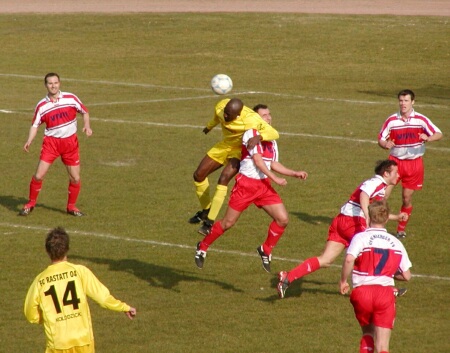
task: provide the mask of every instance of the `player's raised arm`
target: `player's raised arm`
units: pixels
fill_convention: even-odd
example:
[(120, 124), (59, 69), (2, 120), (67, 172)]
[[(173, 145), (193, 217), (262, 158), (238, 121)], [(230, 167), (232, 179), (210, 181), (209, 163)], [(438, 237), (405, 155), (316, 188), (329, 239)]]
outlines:
[(257, 168), (262, 172), (269, 178), (274, 182), (279, 185), (283, 186), (287, 185), (287, 183), (286, 179), (282, 178), (279, 177), (268, 169), (261, 155), (259, 154), (253, 154), (252, 158)]
[(282, 164), (281, 163), (276, 161), (272, 161), (271, 164), (271, 169), (276, 172), (286, 176), (290, 176), (296, 178), (304, 180), (306, 180), (309, 174), (305, 171), (296, 171), (286, 167)]

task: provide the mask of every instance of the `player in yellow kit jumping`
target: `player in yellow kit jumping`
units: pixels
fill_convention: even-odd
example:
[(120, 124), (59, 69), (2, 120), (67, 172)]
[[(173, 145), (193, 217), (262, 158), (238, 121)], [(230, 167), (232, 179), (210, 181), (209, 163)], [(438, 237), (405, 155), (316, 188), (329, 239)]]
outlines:
[[(203, 131), (207, 135), (214, 127), (220, 124), (222, 128), (223, 140), (215, 144), (207, 153), (200, 163), (193, 175), (196, 191), (202, 210), (197, 212), (189, 221), (191, 223), (197, 223), (204, 222), (198, 231), (204, 235), (209, 234), (213, 223), (217, 216), (221, 208), (227, 194), (228, 185), (231, 180), (238, 172), (240, 163), (242, 138), (244, 131), (251, 129), (257, 129), (260, 135), (255, 136), (249, 143), (251, 149), (262, 140), (276, 140), (279, 136), (278, 132), (266, 122), (258, 114), (248, 107), (238, 98), (220, 100), (216, 105), (213, 119), (209, 121)], [(215, 193), (212, 200), (210, 196), (210, 187), (208, 177), (211, 173), (222, 167), (225, 166), (219, 177)]]

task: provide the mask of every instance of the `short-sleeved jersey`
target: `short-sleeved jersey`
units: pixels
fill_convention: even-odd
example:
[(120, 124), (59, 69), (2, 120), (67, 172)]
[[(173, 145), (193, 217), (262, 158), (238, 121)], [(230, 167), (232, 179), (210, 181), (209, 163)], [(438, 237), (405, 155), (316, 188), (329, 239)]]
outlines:
[(365, 192), (369, 197), (369, 202), (378, 201), (383, 200), (385, 196), (385, 192), (387, 185), (383, 178), (379, 175), (376, 175), (371, 178), (365, 181), (357, 187), (351, 195), (349, 200), (342, 206), (340, 213), (345, 215), (354, 217), (355, 216), (365, 217), (362, 209), (360, 203), (360, 198), (361, 192)]
[(408, 270), (412, 265), (403, 244), (395, 237), (390, 234), (384, 228), (368, 228), (363, 232), (356, 234), (353, 238), (347, 250), (347, 254), (354, 256), (356, 258), (352, 275), (353, 288), (363, 285), (371, 285), (394, 286), (394, 276), (397, 271), (403, 272)]
[(215, 107), (213, 120), (209, 121), (206, 127), (209, 130), (220, 124), (222, 128), (223, 137), (224, 137), (223, 141), (227, 143), (231, 147), (240, 149), (241, 147), (243, 133), (247, 130), (252, 129), (256, 129), (261, 135), (264, 141), (269, 141), (278, 139), (279, 135), (277, 131), (260, 117), (261, 116), (249, 108), (244, 106), (239, 117), (230, 122), (225, 122), (224, 117), (224, 109), (226, 105), (231, 99), (224, 99), (217, 103)]
[(25, 300), (24, 311), (26, 317), (30, 323), (43, 323), (46, 336), (47, 347), (54, 349), (68, 349), (72, 347), (87, 345), (93, 343), (93, 334), (91, 318), (87, 298), (91, 298), (103, 307), (114, 311), (125, 312), (131, 310), (128, 305), (114, 298), (107, 289), (87, 267), (64, 261), (50, 265), (36, 277), (29, 289)]
[(391, 140), (396, 144), (390, 150), (390, 155), (402, 160), (405, 159), (415, 159), (421, 157), (425, 152), (425, 142), (419, 138), (420, 133), (424, 133), (428, 136), (433, 136), (436, 132), (441, 133), (440, 129), (435, 125), (425, 116), (413, 110), (408, 119), (404, 121), (399, 113), (393, 114), (386, 120), (382, 126), (378, 136), (378, 139), (382, 141)]
[(86, 114), (88, 110), (75, 94), (65, 92), (59, 92), (58, 100), (54, 102), (47, 96), (38, 103), (35, 109), (32, 125), (36, 128), (43, 123), (46, 123), (45, 135), (57, 138), (66, 138), (76, 133), (77, 129), (77, 113)]
[(254, 154), (260, 154), (268, 169), (271, 170), (271, 161), (278, 161), (278, 149), (276, 141), (263, 141), (257, 145), (251, 150), (247, 150), (247, 146), (249, 139), (260, 134), (257, 130), (252, 129), (245, 132), (242, 139), (242, 149), (240, 166), (239, 173), (253, 179), (263, 179), (268, 178), (255, 164), (252, 158)]

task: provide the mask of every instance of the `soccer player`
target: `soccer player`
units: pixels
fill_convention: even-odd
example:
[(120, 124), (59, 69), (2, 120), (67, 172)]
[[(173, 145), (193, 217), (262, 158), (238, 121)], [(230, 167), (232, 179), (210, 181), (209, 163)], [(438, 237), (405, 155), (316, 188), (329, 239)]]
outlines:
[(43, 324), (46, 336), (46, 353), (60, 353), (64, 352), (79, 353), (95, 353), (94, 340), (91, 318), (87, 298), (88, 296), (103, 307), (114, 311), (123, 312), (132, 320), (136, 314), (136, 309), (114, 298), (109, 291), (96, 277), (89, 269), (84, 266), (71, 263), (67, 261), (67, 254), (69, 250), (69, 236), (63, 228), (58, 227), (50, 231), (46, 238), (45, 247), (52, 263), (36, 277), (29, 289), (25, 300), (24, 311), (26, 317), (30, 323)]
[(348, 248), (341, 272), (340, 287), (341, 294), (347, 294), (350, 288), (347, 279), (352, 274), (353, 289), (350, 296), (350, 300), (354, 308), (354, 312), (362, 330), (362, 337), (360, 341), (359, 353), (371, 353), (375, 350), (379, 353), (388, 353), (390, 337), (396, 315), (395, 298), (393, 294), (394, 280), (409, 281), (411, 277), (410, 269), (412, 265), (403, 244), (397, 239), (386, 231), (385, 226), (389, 216), (389, 209), (386, 203), (381, 201), (376, 201), (369, 206), (370, 225), (368, 229), (354, 236)]
[[(402, 201), (401, 212), (407, 213), (409, 217), (398, 224), (396, 237), (401, 238), (406, 237), (405, 229), (413, 209), (412, 200), (413, 193), (417, 190), (421, 190), (423, 186), (424, 176), (424, 171), (423, 156), (425, 152), (425, 143), (440, 140), (443, 135), (439, 128), (435, 125), (425, 116), (415, 111), (413, 107), (415, 100), (415, 95), (413, 91), (407, 89), (398, 92), (399, 112), (389, 116), (382, 126), (378, 136), (378, 143), (380, 147), (390, 150), (389, 158), (397, 162), (399, 171), (399, 179), (402, 183)], [(394, 186), (393, 184), (386, 190), (386, 199), (389, 196)]]
[[(280, 298), (284, 298), (286, 290), (292, 282), (296, 280), (312, 273), (322, 268), (328, 268), (348, 245), (355, 234), (364, 231), (369, 221), (368, 207), (370, 203), (376, 200), (381, 200), (385, 198), (385, 190), (390, 185), (395, 185), (398, 177), (398, 171), (397, 162), (390, 160), (385, 160), (377, 163), (375, 170), (375, 175), (358, 186), (354, 191), (347, 202), (342, 206), (339, 214), (333, 220), (329, 228), (328, 237), (324, 250), (320, 256), (309, 258), (299, 265), (288, 272), (282, 271), (278, 273), (279, 282), (277, 286), (277, 290)], [(408, 217), (404, 212), (397, 215), (390, 215), (390, 220), (403, 220)]]
[[(261, 258), (264, 270), (270, 273), (271, 254), (273, 249), (283, 234), (288, 223), (288, 214), (280, 197), (271, 185), (271, 180), (277, 184), (283, 186), (287, 184), (286, 179), (278, 177), (272, 170), (281, 174), (305, 180), (308, 175), (305, 171), (295, 171), (287, 168), (278, 161), (278, 150), (276, 141), (263, 141), (254, 147), (249, 147), (249, 141), (255, 136), (259, 136), (259, 132), (256, 128), (245, 131), (242, 140), (242, 154), (239, 173), (236, 177), (236, 182), (232, 190), (227, 210), (223, 219), (214, 223), (211, 230), (197, 246), (195, 257), (195, 262), (198, 268), (203, 268), (207, 250), (212, 243), (235, 224), (244, 210), (253, 204), (262, 209), (273, 219), (269, 226), (267, 237), (264, 243), (258, 247), (257, 251)], [(272, 120), (270, 114), (263, 114), (263, 118), (268, 122)]]
[(261, 118), (269, 124), (270, 124), (271, 126), (272, 118), (270, 110), (267, 105), (263, 104), (258, 104), (253, 107), (253, 110), (261, 116)]
[[(208, 123), (203, 130), (205, 134), (209, 133), (214, 127), (220, 124), (222, 128), (223, 140), (215, 144), (201, 161), (193, 175), (196, 194), (203, 210), (197, 212), (188, 222), (195, 224), (204, 222), (198, 231), (205, 236), (210, 232), (212, 225), (218, 215), (226, 196), (229, 183), (239, 170), (239, 166), (241, 155), (241, 151), (242, 137), (245, 131), (251, 129), (256, 129), (259, 133), (249, 140), (249, 147), (252, 148), (261, 141), (277, 140), (279, 136), (277, 131), (262, 119), (260, 115), (244, 105), (240, 99), (234, 98), (221, 100), (215, 107), (214, 116)], [(225, 166), (220, 175), (213, 198), (210, 197), (210, 187), (208, 176), (223, 166)]]
[(36, 172), (32, 177), (29, 188), (29, 199), (20, 212), (20, 216), (28, 216), (34, 209), (45, 176), (53, 162), (60, 156), (66, 168), (69, 176), (68, 197), (66, 209), (68, 214), (79, 217), (85, 215), (75, 206), (81, 188), (79, 147), (77, 136), (77, 113), (82, 114), (84, 122), (83, 132), (88, 136), (92, 135), (88, 110), (75, 94), (60, 91), (60, 76), (56, 73), (48, 73), (45, 77), (44, 81), (48, 92), (47, 96), (38, 103), (35, 109), (34, 115), (28, 138), (23, 148), (28, 153), (31, 144), (37, 134), (38, 128), (42, 123), (46, 124), (43, 142), (39, 161)]

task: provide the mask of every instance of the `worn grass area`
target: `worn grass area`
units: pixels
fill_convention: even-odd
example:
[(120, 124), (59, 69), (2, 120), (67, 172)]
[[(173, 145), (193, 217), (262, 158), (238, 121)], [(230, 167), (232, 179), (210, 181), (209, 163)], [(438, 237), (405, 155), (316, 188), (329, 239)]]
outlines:
[[(71, 260), (88, 265), (117, 297), (137, 307), (138, 315), (135, 322), (91, 304), (98, 352), (293, 352), (312, 353), (356, 351), (359, 340), (359, 329), (348, 299), (337, 294), (339, 266), (318, 272), (291, 286), (285, 300), (277, 300), (275, 272), (293, 267), (303, 259), (321, 253), (329, 223), (358, 183), (372, 175), (375, 161), (388, 155), (374, 143), (383, 120), (397, 109), (396, 93), (407, 86), (417, 92), (416, 109), (431, 118), (447, 135), (449, 130), (449, 26), (446, 18), (277, 14), (184, 14), (84, 15), (1, 15), (2, 57), (0, 64), (0, 162), (2, 177), (0, 188), (1, 280), (3, 287), (0, 303), (6, 312), (0, 323), (0, 343), (7, 352), (38, 352), (44, 350), (43, 328), (27, 324), (22, 312), (23, 299), (34, 276), (48, 264), (43, 245), (46, 230), (62, 224), (72, 236)], [(290, 225), (274, 253), (273, 276), (262, 271), (255, 249), (265, 238), (269, 218), (255, 207), (248, 210), (233, 229), (210, 249), (203, 271), (196, 269), (193, 259), (195, 245), (199, 238), (195, 227), (185, 222), (199, 208), (190, 177), (206, 150), (220, 138), (219, 130), (203, 136), (202, 131), (218, 99), (209, 89), (209, 79), (216, 73), (228, 73), (235, 83), (233, 94), (242, 98), (248, 106), (263, 102), (270, 106), (280, 137), (281, 161), (288, 166), (309, 171), (307, 182), (292, 180), (280, 192), (290, 213)], [(424, 190), (414, 196), (414, 213), (407, 231), (416, 235), (404, 240), (414, 266), (413, 273), (421, 275), (408, 284), (408, 294), (398, 300), (398, 315), (391, 345), (392, 352), (446, 352), (450, 349), (445, 328), (448, 324), (449, 259), (448, 216), (450, 143), (447, 137), (430, 145), (425, 157), (426, 177)], [(65, 215), (67, 184), (64, 167), (57, 162), (49, 172), (35, 210), (27, 219), (16, 216), (27, 197), (29, 181), (38, 160), (42, 130), (28, 155), (20, 150), (26, 140), (34, 106), (45, 94), (42, 77), (51, 70), (61, 74), (63, 90), (76, 93), (90, 109), (94, 134), (90, 139), (80, 134), (83, 186), (78, 205), (88, 216), (79, 220)], [(400, 204), (400, 188), (393, 193), (390, 206), (397, 210)]]

